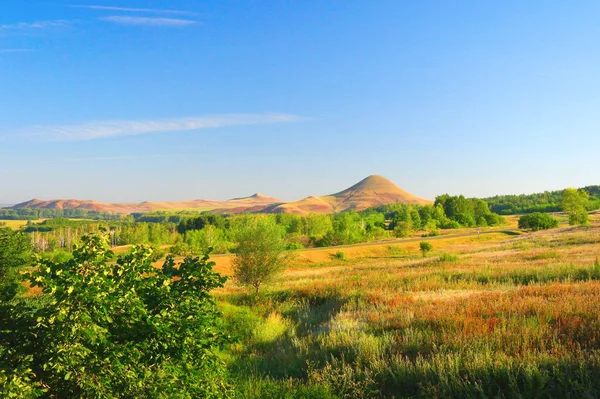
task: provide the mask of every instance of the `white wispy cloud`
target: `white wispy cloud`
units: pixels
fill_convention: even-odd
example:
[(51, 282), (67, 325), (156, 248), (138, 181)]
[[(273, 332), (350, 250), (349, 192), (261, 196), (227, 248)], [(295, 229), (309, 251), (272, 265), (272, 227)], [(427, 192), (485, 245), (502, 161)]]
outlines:
[(42, 141), (81, 141), (115, 137), (139, 135), (167, 132), (175, 132), (192, 131), (222, 127), (282, 123), (287, 123), (301, 121), (301, 117), (288, 114), (223, 114), (217, 115), (159, 120), (125, 121), (103, 121), (72, 125), (33, 126), (15, 133), (19, 136)]
[(74, 8), (79, 8), (97, 10), (128, 12), (148, 13), (165, 14), (193, 15), (194, 13), (187, 11), (164, 9), (135, 8), (123, 7), (110, 6), (94, 5), (69, 5), (69, 7)]
[(38, 30), (56, 28), (62, 28), (71, 26), (78, 21), (72, 20), (46, 20), (48, 21), (26, 22), (21, 22), (12, 24), (8, 24), (0, 25), (0, 31), (6, 31), (4, 32), (13, 31)]
[(123, 25), (140, 26), (148, 26), (171, 27), (180, 27), (192, 25), (199, 23), (197, 21), (185, 19), (167, 18), (138, 17), (124, 16), (109, 16), (100, 18), (100, 20)]
[(115, 156), (92, 157), (72, 158), (68, 158), (52, 160), (43, 161), (39, 162), (43, 164), (58, 163), (70, 163), (87, 162), (110, 161), (131, 160), (150, 159), (154, 159), (171, 158), (176, 156), (181, 158), (182, 154), (161, 154), (159, 155), (137, 155)]

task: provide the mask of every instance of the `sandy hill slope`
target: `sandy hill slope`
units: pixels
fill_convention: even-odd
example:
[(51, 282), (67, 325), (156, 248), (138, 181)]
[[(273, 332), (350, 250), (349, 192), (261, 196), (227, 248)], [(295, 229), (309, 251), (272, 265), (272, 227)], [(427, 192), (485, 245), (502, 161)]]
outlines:
[(285, 202), (278, 199), (257, 193), (251, 196), (221, 201), (201, 199), (177, 202), (168, 202), (116, 203), (107, 203), (85, 200), (53, 200), (47, 201), (35, 199), (13, 206), (13, 208), (58, 209), (84, 209), (102, 212), (124, 214), (139, 212), (149, 212), (159, 210), (171, 210), (194, 209), (224, 214), (249, 213), (289, 213), (303, 215), (314, 213), (328, 214), (350, 210), (362, 210), (370, 207), (392, 203), (430, 204), (431, 201), (417, 197), (403, 190), (384, 177), (377, 175), (373, 175), (364, 179), (349, 188), (334, 194), (319, 197), (311, 196), (301, 200), (290, 202)]
[(292, 213), (302, 215), (312, 213), (331, 213), (352, 210), (360, 211), (370, 207), (394, 203), (407, 203), (423, 205), (432, 203), (431, 201), (417, 197), (403, 190), (386, 178), (378, 175), (371, 175), (347, 189), (337, 193), (320, 197), (309, 197), (302, 200), (286, 203), (273, 207), (269, 211), (275, 213)]
[(83, 209), (109, 213), (126, 214), (140, 212), (140, 213), (161, 210), (172, 210), (193, 209), (210, 211), (216, 209), (232, 209), (263, 208), (274, 203), (280, 204), (282, 201), (278, 199), (258, 194), (248, 197), (222, 201), (214, 200), (204, 200), (200, 199), (176, 202), (153, 202), (147, 201), (139, 203), (106, 203), (84, 200), (52, 200), (46, 201), (35, 199), (15, 205), (11, 208), (56, 209)]

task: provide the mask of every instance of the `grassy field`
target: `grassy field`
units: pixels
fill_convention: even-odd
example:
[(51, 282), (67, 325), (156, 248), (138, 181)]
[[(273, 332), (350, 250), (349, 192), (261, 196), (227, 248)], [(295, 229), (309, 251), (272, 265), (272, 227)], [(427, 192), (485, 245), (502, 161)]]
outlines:
[[(499, 233), (431, 241), (435, 249), (425, 259), (419, 254), (417, 242), (343, 249), (346, 261), (338, 260), (333, 249), (300, 251), (292, 267), (265, 289), (258, 304), (231, 281), (216, 293), (230, 331), (238, 340), (224, 355), (234, 379), (239, 398), (331, 398), (472, 397), (600, 397), (600, 265), (596, 260), (600, 253), (600, 225), (596, 223), (590, 228), (563, 227), (549, 231), (516, 235)], [(218, 270), (229, 275), (229, 257), (215, 257)]]
[[(8, 227), (14, 230), (18, 230), (25, 226), (27, 226), (26, 225), (28, 221), (26, 220), (0, 220), (0, 227)], [(31, 220), (31, 223), (38, 223), (43, 221), (47, 219), (38, 219), (36, 220)]]

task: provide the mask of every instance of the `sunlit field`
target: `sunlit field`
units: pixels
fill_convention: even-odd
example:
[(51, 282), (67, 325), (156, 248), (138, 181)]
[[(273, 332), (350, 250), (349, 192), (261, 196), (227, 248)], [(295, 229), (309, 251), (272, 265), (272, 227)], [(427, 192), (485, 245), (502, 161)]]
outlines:
[[(291, 267), (263, 290), (260, 300), (256, 301), (231, 281), (216, 292), (230, 332), (239, 341), (224, 354), (240, 398), (299, 398), (502, 397), (598, 397), (600, 393), (600, 317), (600, 226), (595, 221), (592, 227), (565, 227), (538, 233), (497, 233), (477, 236), (432, 240), (433, 249), (425, 258), (420, 254), (418, 242), (344, 248), (341, 256), (331, 249), (300, 251)], [(229, 257), (215, 257), (217, 270), (229, 275)]]
[[(0, 227), (6, 227), (10, 228), (14, 230), (18, 230), (26, 226), (28, 222), (27, 220), (0, 220)], [(32, 220), (29, 222), (34, 223), (39, 223), (45, 220), (46, 219), (38, 219), (36, 220)]]

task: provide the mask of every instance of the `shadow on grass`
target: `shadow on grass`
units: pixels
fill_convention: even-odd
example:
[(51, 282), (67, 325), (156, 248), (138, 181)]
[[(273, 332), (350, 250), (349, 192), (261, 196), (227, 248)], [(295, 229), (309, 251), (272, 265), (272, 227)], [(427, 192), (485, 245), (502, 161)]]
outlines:
[(239, 376), (268, 376), (274, 378), (307, 378), (307, 365), (308, 361), (323, 364), (329, 359), (330, 354), (320, 349), (318, 340), (305, 340), (301, 338), (312, 335), (316, 337), (319, 333), (324, 331), (324, 326), (340, 312), (346, 301), (338, 296), (324, 296), (300, 295), (296, 292), (292, 294), (287, 291), (269, 292), (268, 300), (282, 304), (288, 302), (294, 302), (296, 306), (284, 309), (280, 312), (291, 325), (284, 333), (272, 339), (263, 340), (257, 339), (250, 339), (230, 365), (231, 372)]

